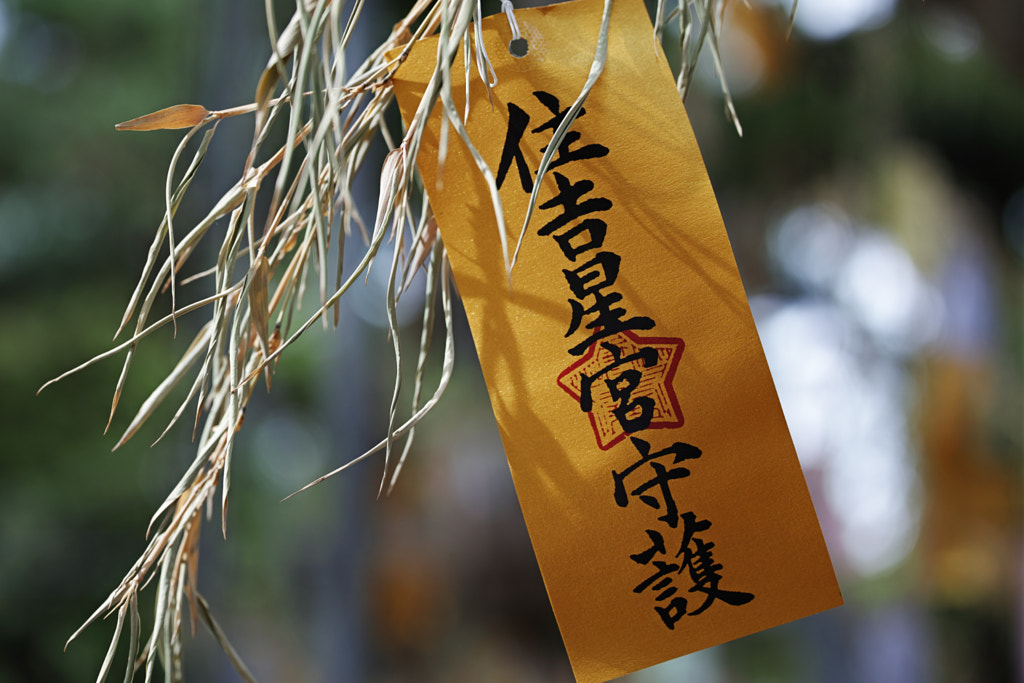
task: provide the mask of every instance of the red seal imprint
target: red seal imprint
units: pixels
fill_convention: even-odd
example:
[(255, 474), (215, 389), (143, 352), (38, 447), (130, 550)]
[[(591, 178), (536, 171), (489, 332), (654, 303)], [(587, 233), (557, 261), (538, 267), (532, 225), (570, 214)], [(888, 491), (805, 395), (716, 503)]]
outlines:
[[(644, 429), (676, 428), (683, 425), (683, 416), (672, 384), (684, 345), (683, 339), (664, 337), (639, 337), (631, 331), (623, 331), (595, 341), (583, 356), (562, 372), (557, 379), (557, 384), (577, 402), (588, 415), (599, 448), (606, 451), (625, 438), (626, 434)], [(643, 425), (641, 429), (635, 428), (638, 423)]]

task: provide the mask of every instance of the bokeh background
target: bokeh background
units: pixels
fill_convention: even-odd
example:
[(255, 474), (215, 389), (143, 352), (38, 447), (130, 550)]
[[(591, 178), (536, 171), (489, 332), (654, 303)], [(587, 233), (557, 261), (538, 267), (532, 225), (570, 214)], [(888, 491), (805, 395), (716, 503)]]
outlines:
[[(628, 677), (633, 683), (698, 682), (996, 683), (1022, 680), (1021, 497), (1024, 246), (1024, 2), (1010, 0), (801, 0), (792, 37), (785, 38), (788, 0), (731, 2), (722, 39), (723, 60), (745, 133), (740, 139), (727, 121), (711, 61), (705, 58), (687, 105), (728, 228), (764, 345), (847, 602), (842, 608), (680, 659)], [(35, 396), (41, 383), (107, 348), (162, 212), (165, 166), (179, 138), (175, 132), (114, 133), (113, 124), (175, 103), (195, 102), (214, 110), (248, 102), (269, 51), (262, 4), (232, 0), (0, 0), (0, 683), (93, 680), (114, 626), (102, 621), (63, 651), (65, 640), (114, 587), (142, 549), (148, 518), (193, 456), (187, 428), (149, 448), (162, 427), (154, 423), (116, 453), (114, 436), (182, 350), (168, 330), (144, 343), (109, 436), (102, 433), (120, 363), (108, 360)], [(259, 681), (446, 682), (572, 681), (520, 514), (464, 319), (459, 312), (456, 375), (446, 398), (422, 426), (418, 444), (393, 496), (376, 500), (382, 461), (370, 462), (282, 504), (281, 497), (362, 451), (384, 432), (390, 379), (381, 282), (373, 278), (350, 297), (338, 331), (313, 330), (284, 357), (270, 395), (255, 398), (239, 438), (227, 541), (212, 523), (204, 535), (199, 587)], [(196, 218), (236, 177), (249, 142), (251, 119), (225, 122), (179, 219)], [(192, 682), (239, 680), (203, 628), (185, 643), (186, 669)], [(354, 51), (365, 51), (385, 35), (407, 2), (374, 0)], [(367, 173), (363, 202), (373, 207), (375, 179)], [(294, 8), (275, 2), (281, 22)]]

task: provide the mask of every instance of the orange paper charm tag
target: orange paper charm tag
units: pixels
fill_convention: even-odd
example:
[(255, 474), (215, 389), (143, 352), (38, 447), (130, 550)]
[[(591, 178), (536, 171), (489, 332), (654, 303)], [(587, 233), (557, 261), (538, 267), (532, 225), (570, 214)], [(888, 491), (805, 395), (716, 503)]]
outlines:
[[(437, 166), (442, 110), (437, 105), (417, 160), (466, 310), (530, 537), (577, 681), (598, 682), (839, 605), (842, 599), (770, 375), (716, 202), (670, 71), (640, 0), (619, 0), (611, 11), (607, 66), (550, 164), (509, 285), (488, 187), (461, 138), (451, 133), (442, 175)], [(543, 150), (588, 77), (598, 38), (603, 1), (580, 1), (515, 12), (529, 51), (522, 59), (509, 54), (510, 25), (503, 14), (482, 21), (483, 40), (498, 79), (490, 93), (475, 73), (469, 87), (468, 134), (497, 178), (509, 229), (509, 254), (515, 246)], [(413, 117), (436, 61), (437, 38), (417, 43), (395, 77), (395, 89), (404, 118)], [(465, 111), (462, 59), (451, 69), (456, 109)]]

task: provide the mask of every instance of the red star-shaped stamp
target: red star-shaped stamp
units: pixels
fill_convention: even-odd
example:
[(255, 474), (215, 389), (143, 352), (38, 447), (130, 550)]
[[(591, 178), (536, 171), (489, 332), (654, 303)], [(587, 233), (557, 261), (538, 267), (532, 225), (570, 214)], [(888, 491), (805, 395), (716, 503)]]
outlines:
[[(683, 339), (662, 337), (640, 337), (628, 330), (594, 342), (583, 356), (560, 374), (557, 379), (558, 385), (585, 409), (587, 402), (584, 392), (589, 390), (590, 408), (588, 415), (599, 448), (606, 451), (626, 437), (624, 424), (641, 417), (644, 402), (650, 421), (643, 429), (674, 428), (682, 426), (683, 418), (673, 386), (673, 379), (684, 345)], [(627, 375), (637, 378), (624, 390), (622, 386)], [(622, 414), (622, 406), (637, 404), (630, 410)], [(650, 363), (655, 352), (657, 362)]]

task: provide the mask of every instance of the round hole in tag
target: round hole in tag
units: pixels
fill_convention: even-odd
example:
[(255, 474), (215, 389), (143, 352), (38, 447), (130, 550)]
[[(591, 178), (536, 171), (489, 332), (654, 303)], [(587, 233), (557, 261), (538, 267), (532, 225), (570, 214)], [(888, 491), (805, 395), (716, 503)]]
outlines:
[[(503, 53), (501, 61), (503, 68), (516, 72), (527, 72), (544, 62), (547, 50), (546, 40), (536, 26), (520, 18), (518, 24), (520, 31), (520, 38), (513, 40), (511, 35), (505, 32), (499, 44)], [(519, 45), (523, 48), (521, 52), (516, 49)]]
[(529, 44), (525, 38), (521, 37), (510, 41), (508, 46), (509, 52), (514, 58), (521, 58), (526, 57), (529, 52)]

